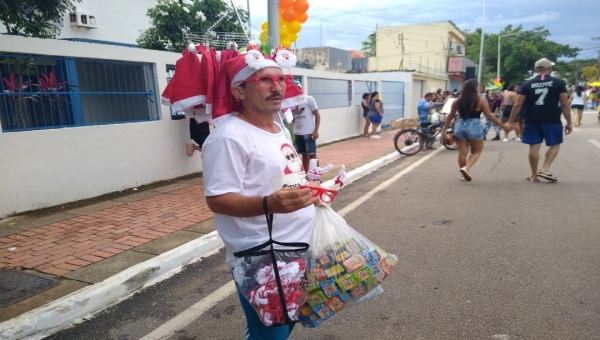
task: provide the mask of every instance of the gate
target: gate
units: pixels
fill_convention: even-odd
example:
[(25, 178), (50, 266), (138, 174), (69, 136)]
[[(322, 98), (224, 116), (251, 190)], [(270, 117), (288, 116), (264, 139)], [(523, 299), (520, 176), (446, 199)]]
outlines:
[(381, 126), (384, 128), (389, 126), (391, 120), (396, 119), (404, 118), (404, 90), (405, 86), (404, 82), (386, 81), (381, 81), (381, 86), (380, 97), (383, 98), (384, 110), (383, 120)]

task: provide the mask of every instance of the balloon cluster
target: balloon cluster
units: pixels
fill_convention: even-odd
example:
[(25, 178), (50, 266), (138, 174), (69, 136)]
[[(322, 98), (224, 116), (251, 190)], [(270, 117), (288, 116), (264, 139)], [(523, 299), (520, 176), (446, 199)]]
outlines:
[(501, 88), (503, 87), (502, 79), (500, 78), (495, 78), (493, 81), (493, 83), (496, 87)]
[[(279, 28), (280, 34), (279, 38), (280, 42), (279, 45), (291, 48), (292, 43), (296, 41), (302, 25), (304, 23), (308, 20), (308, 16), (307, 12), (309, 8), (309, 4), (307, 0), (279, 0)], [(266, 20), (261, 26), (261, 30), (259, 38), (262, 43), (269, 43), (268, 28), (268, 23)]]

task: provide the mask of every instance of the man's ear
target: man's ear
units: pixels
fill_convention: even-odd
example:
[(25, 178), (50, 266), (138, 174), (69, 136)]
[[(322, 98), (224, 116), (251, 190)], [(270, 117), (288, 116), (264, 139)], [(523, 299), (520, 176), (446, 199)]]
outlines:
[(245, 92), (243, 88), (239, 86), (235, 86), (231, 88), (231, 91), (233, 95), (238, 101), (244, 99), (245, 99)]

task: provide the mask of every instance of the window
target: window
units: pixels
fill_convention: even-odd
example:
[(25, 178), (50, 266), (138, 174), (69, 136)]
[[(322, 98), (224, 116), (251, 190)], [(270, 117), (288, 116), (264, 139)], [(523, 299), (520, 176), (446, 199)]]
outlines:
[(462, 54), (463, 52), (463, 46), (461, 45), (457, 45), (456, 47), (456, 51), (458, 54)]
[(342, 107), (347, 107), (351, 105), (351, 82), (348, 80), (326, 79), (322, 78), (316, 78), (308, 77), (308, 94), (314, 98), (318, 107), (322, 109)]
[(16, 54), (0, 55), (0, 101), (0, 123), (3, 131), (7, 132), (76, 126), (106, 124), (158, 120), (159, 114), (153, 64), (140, 63), (117, 62), (106, 60), (100, 60)]
[(75, 13), (70, 13), (69, 15), (70, 23), (76, 23), (77, 21), (77, 14)]
[(449, 39), (448, 42), (448, 48), (450, 49), (454, 48), (454, 44), (455, 45), (453, 40), (451, 39)]

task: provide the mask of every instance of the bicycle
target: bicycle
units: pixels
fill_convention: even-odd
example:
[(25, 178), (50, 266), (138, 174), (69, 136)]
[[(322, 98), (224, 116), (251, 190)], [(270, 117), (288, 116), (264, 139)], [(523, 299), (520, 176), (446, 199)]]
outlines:
[[(444, 125), (442, 124), (437, 124), (424, 128), (420, 127), (416, 128), (404, 129), (398, 132), (393, 139), (396, 150), (400, 153), (407, 156), (413, 155), (421, 151), (425, 145), (427, 149), (431, 149), (435, 143), (438, 136), (442, 145), (449, 150), (454, 150), (458, 148), (458, 146), (455, 142), (449, 145), (441, 136), (441, 129), (438, 129)], [(447, 130), (447, 133), (452, 133), (453, 129), (452, 127)]]

